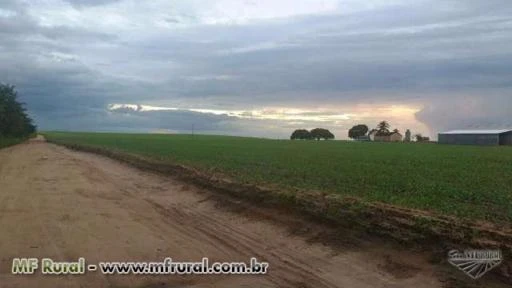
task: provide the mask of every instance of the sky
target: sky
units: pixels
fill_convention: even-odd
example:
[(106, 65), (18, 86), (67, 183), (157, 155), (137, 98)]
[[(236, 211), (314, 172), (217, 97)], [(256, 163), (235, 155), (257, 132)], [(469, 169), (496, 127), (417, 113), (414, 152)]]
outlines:
[(0, 82), (14, 85), (40, 130), (105, 131), (166, 133), (197, 133), (286, 138), (296, 129), (328, 128), (340, 139), (346, 139), (348, 129), (357, 124), (365, 124), (372, 128), (385, 119), (395, 128), (436, 138), (436, 132), (453, 129), (512, 128), (512, 2), (508, 0), (365, 0), (148, 0), (0, 0)]

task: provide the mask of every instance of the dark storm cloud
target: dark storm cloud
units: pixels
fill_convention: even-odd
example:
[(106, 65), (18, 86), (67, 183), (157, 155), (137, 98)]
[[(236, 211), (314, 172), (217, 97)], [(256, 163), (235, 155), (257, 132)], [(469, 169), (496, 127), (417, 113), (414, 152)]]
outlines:
[[(232, 34), (241, 36), (239, 48), (226, 49), (226, 53), (208, 58), (206, 62), (188, 64), (190, 70), (215, 72), (219, 74), (233, 74), (239, 77), (235, 83), (224, 83), (217, 81), (203, 82), (184, 87), (183, 92), (187, 96), (211, 94), (220, 95), (228, 93), (239, 94), (273, 94), (287, 92), (326, 92), (335, 91), (342, 92), (381, 89), (388, 89), (403, 93), (408, 90), (464, 89), (481, 86), (507, 85), (509, 56), (504, 48), (511, 40), (507, 28), (511, 28), (510, 18), (467, 20), (465, 15), (449, 18), (450, 23), (444, 24), (428, 22), (426, 16), (415, 18), (418, 24), (396, 23), (396, 17), (379, 21), (390, 24), (391, 28), (376, 28), (372, 20), (359, 15), (360, 26), (345, 25), (353, 28), (349, 33), (331, 32), (337, 27), (352, 20), (332, 17), (328, 19), (316, 18), (316, 26), (325, 27), (323, 32), (315, 31), (267, 45), (251, 45), (247, 37), (259, 37), (262, 31), (275, 31), (268, 34), (278, 34), (271, 26), (230, 28)], [(274, 39), (284, 38), (294, 31), (308, 31), (313, 20), (307, 19), (302, 22), (289, 23)], [(403, 9), (398, 11), (389, 11), (389, 15), (403, 15), (405, 19), (416, 17), (419, 12)]]
[[(349, 106), (359, 103), (415, 104), (425, 108), (416, 114), (418, 119), (430, 126), (433, 131), (448, 128), (463, 128), (476, 125), (486, 126), (507, 126), (508, 97), (512, 91), (512, 58), (509, 53), (512, 42), (512, 4), (508, 1), (410, 1), (378, 2), (375, 9), (360, 9), (357, 1), (341, 1), (338, 10), (331, 13), (261, 20), (229, 19), (225, 21), (225, 16), (194, 2), (175, 2), (171, 5), (163, 1), (125, 5), (129, 1), (68, 1), (71, 5), (56, 1), (43, 4), (8, 0), (0, 3), (0, 81), (16, 84), (29, 108), (42, 127), (76, 129), (91, 127), (103, 121), (102, 127), (154, 129), (187, 130), (193, 118), (213, 124), (203, 130), (242, 131), (241, 124), (255, 131), (267, 126), (287, 128), (296, 124), (229, 118), (201, 113), (153, 112), (131, 117), (113, 115), (106, 109), (110, 103), (128, 103), (187, 108), (250, 109), (268, 106), (311, 107)], [(464, 99), (471, 99), (483, 105), (468, 105)], [(303, 116), (313, 116), (317, 113), (335, 113), (308, 111)], [(464, 106), (464, 110), (447, 111), (454, 106)], [(228, 0), (222, 3), (224, 11), (230, 9)], [(65, 117), (71, 119), (65, 123), (59, 120)]]

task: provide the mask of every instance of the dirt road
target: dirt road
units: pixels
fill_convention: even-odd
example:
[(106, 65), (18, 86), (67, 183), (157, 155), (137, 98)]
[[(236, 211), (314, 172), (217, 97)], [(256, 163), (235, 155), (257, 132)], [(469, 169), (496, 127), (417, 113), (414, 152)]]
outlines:
[[(221, 287), (415, 287), (442, 287), (433, 270), (425, 259), (409, 252), (372, 250), (331, 248), (308, 240), (308, 236), (291, 233), (289, 228), (264, 213), (253, 213), (245, 209), (236, 209), (236, 204), (221, 201), (211, 192), (162, 176), (144, 172), (101, 156), (73, 151), (41, 141), (32, 142), (0, 150), (0, 287)], [(62, 261), (72, 261), (84, 256), (89, 264), (101, 261), (162, 261), (166, 256), (178, 261), (198, 261), (203, 257), (208, 257), (213, 261), (248, 261), (251, 256), (270, 263), (269, 274), (257, 276), (105, 276), (98, 272), (90, 272), (81, 276), (45, 276), (37, 273), (29, 276), (11, 275), (11, 264), (14, 257), (47, 257)]]

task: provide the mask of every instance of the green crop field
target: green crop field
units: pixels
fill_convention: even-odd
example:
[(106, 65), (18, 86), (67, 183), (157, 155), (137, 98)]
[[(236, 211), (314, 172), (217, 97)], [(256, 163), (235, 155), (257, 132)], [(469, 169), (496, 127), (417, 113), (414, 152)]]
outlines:
[(498, 223), (510, 223), (512, 219), (512, 147), (447, 146), (434, 144), (378, 143), (338, 141), (294, 141), (220, 136), (83, 133), (44, 132), (48, 139), (58, 143), (77, 144), (113, 149), (120, 151), (138, 154), (157, 159), (222, 173), (240, 182), (256, 184), (269, 184), (286, 189), (294, 188), (323, 191), (344, 196), (355, 196), (367, 201), (376, 201), (437, 212), (446, 215), (453, 215), (469, 219), (489, 220)]

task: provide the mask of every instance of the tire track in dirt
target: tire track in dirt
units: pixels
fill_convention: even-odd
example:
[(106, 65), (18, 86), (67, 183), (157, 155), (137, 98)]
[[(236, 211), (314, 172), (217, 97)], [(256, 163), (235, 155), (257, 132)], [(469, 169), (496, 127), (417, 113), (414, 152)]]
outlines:
[[(255, 256), (273, 263), (273, 267), (278, 267), (281, 272), (276, 278), (271, 274), (269, 278), (279, 287), (284, 287), (295, 281), (294, 286), (299, 284), (302, 287), (337, 287), (336, 283), (330, 283), (310, 272), (307, 268), (315, 270), (312, 266), (304, 262), (297, 262), (292, 255), (295, 251), (286, 251), (282, 248), (279, 249), (279, 253), (262, 254), (262, 251), (269, 250), (268, 246), (260, 242), (255, 236), (217, 220), (207, 213), (200, 213), (200, 210), (189, 207), (171, 207), (167, 208), (151, 199), (145, 199), (156, 211), (165, 216), (165, 222), (174, 229), (180, 232), (179, 234), (203, 243), (207, 243), (225, 254), (238, 254), (246, 256), (240, 260), (247, 261), (250, 257)], [(87, 176), (96, 181), (100, 181), (104, 183), (109, 178), (97, 171), (90, 170)], [(302, 276), (301, 284), (296, 282), (297, 274)], [(162, 231), (161, 225), (155, 225), (155, 231)], [(134, 186), (140, 189), (151, 187), (146, 187), (140, 184)], [(131, 195), (128, 186), (122, 189)], [(161, 191), (166, 189), (158, 189), (156, 185), (150, 188)], [(94, 165), (87, 165), (88, 169), (93, 169)], [(203, 202), (204, 198), (197, 201)]]
[[(277, 278), (270, 274), (271, 281), (280, 287), (283, 287), (295, 279), (299, 274), (303, 278), (301, 287), (337, 287), (336, 283), (329, 283), (314, 273), (320, 272), (310, 265), (293, 257), (293, 253), (284, 247), (279, 249), (279, 253), (272, 252), (267, 245), (263, 244), (251, 235), (245, 232), (221, 223), (204, 215), (199, 214), (193, 215), (189, 214), (181, 219), (195, 219), (193, 220), (185, 221), (184, 225), (194, 230), (194, 235), (203, 234), (214, 243), (226, 251), (235, 252), (246, 256), (246, 260), (253, 256), (258, 256), (258, 258), (272, 263), (273, 269), (278, 268), (281, 272)], [(176, 209), (166, 209), (157, 203), (150, 201), (152, 205), (169, 219), (176, 219)], [(207, 223), (207, 225), (193, 225), (197, 221), (200, 223)]]

